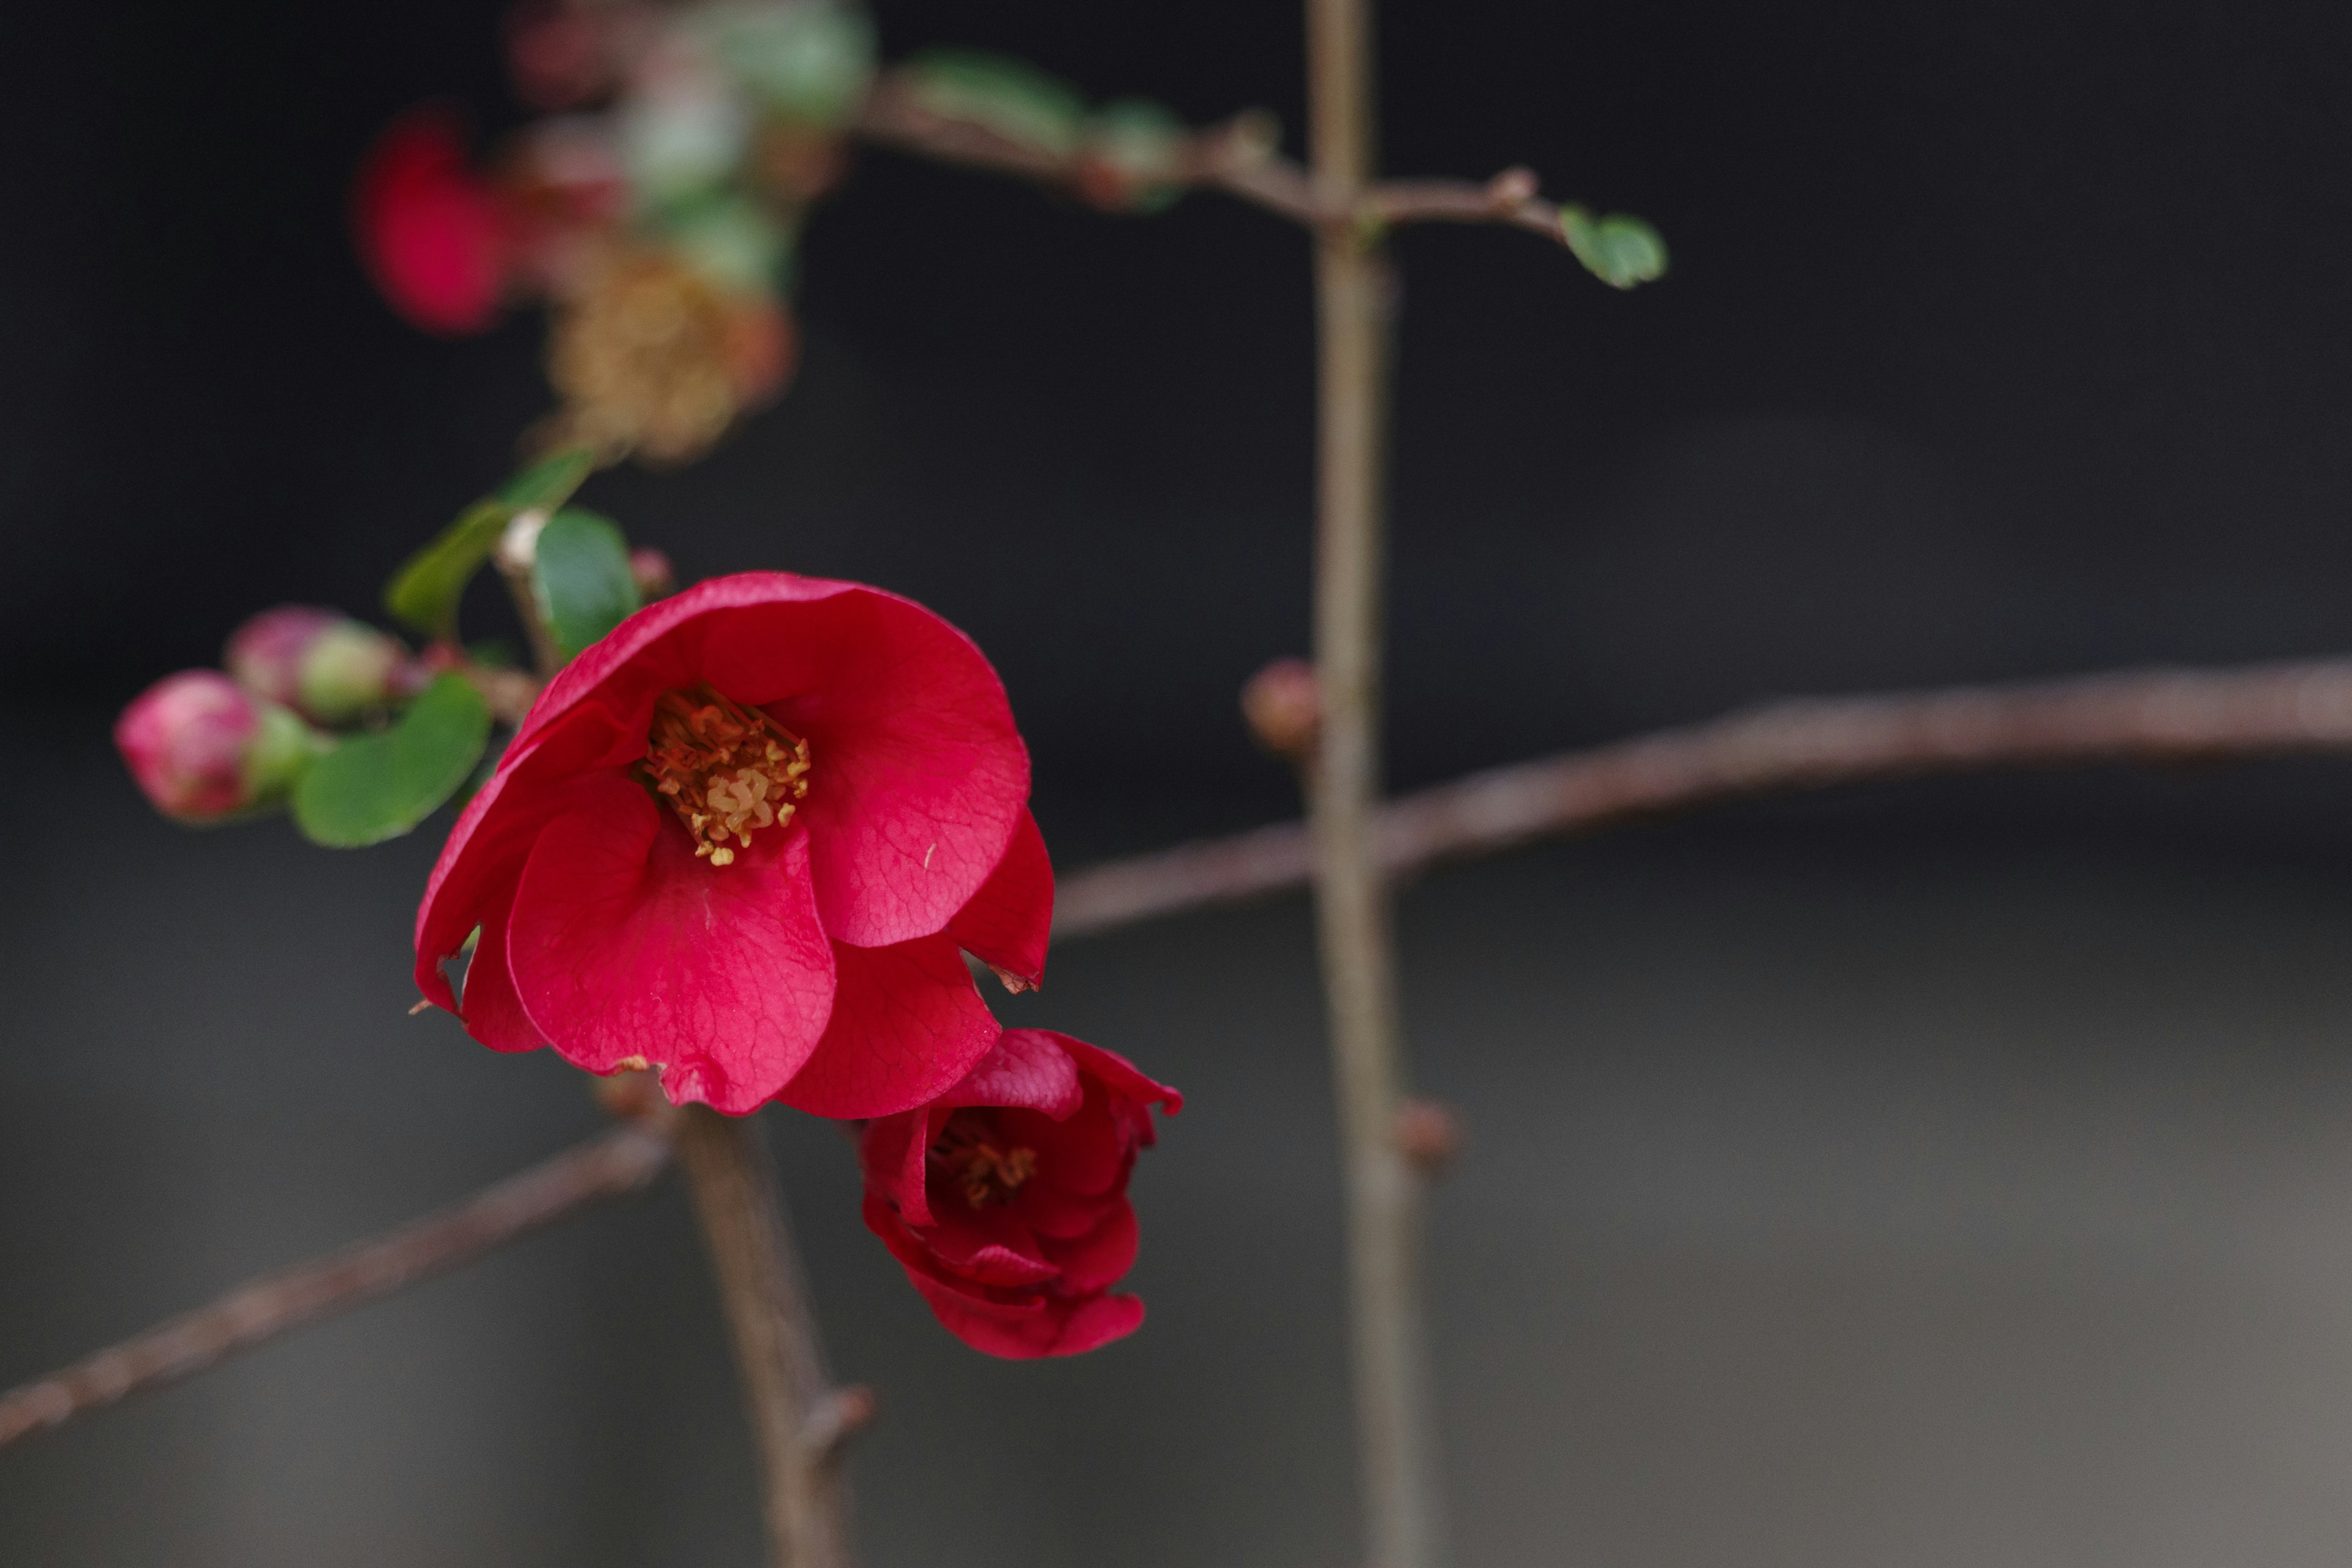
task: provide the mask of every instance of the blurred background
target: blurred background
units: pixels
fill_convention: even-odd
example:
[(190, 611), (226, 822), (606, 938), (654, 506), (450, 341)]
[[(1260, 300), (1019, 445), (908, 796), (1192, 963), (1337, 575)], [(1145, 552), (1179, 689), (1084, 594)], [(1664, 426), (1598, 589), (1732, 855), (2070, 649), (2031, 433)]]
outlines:
[[(2202, 773), (1937, 781), (1749, 805), (1444, 872), (1402, 895), (1405, 987), (1420, 1083), (1465, 1108), (1472, 1142), (1433, 1207), (1433, 1307), (1457, 1558), (1464, 1564), (2339, 1564), (2352, 1548), (2352, 768), (2300, 761)], [(1407, 234), (1397, 439), (1391, 776), (1402, 786), (1790, 693), (2344, 651), (2352, 645), (2352, 12), (2257, 4), (1389, 5), (1382, 15), (1389, 170), (1479, 176), (1524, 160), (1559, 194), (1651, 217), (1675, 250), (1667, 282), (1620, 296), (1524, 235), (1436, 228)], [(328, 7), (18, 6), (0, 107), (0, 706), (16, 763), (0, 789), (0, 1384), (16, 1382), (268, 1269), (450, 1200), (597, 1127), (583, 1079), (551, 1059), (493, 1057), (441, 1016), (408, 1019), (408, 922), (442, 827), (356, 855), (311, 849), (283, 825), (190, 834), (149, 813), (105, 740), (121, 702), (281, 599), (372, 611), (388, 570), (509, 466), (514, 436), (547, 407), (534, 316), (462, 343), (418, 335), (381, 305), (350, 253), (346, 182), (375, 131), (414, 100), (454, 99), (488, 132), (513, 122), (493, 4)], [(1110, 219), (1019, 184), (873, 153), (809, 236), (799, 384), (696, 468), (598, 476), (584, 496), (696, 575), (763, 565), (866, 579), (922, 598), (972, 632), (1003, 669), (1036, 759), (1037, 810), (1064, 868), (1295, 809), (1234, 715), (1242, 678), (1306, 642), (1311, 346), (1305, 240), (1265, 214), (1202, 195), (1155, 219)], [(1044, 996), (1004, 1010), (1126, 1051), (1191, 1098), (1139, 1173), (1145, 1331), (1072, 1363), (993, 1363), (949, 1339), (857, 1221), (849, 1151), (824, 1127), (779, 1117), (774, 1131), (838, 1372), (884, 1398), (853, 1470), (870, 1563), (1344, 1565), (1355, 1561), (1334, 1141), (1306, 908), (1295, 898), (1059, 947)], [(755, 1488), (718, 1320), (681, 1194), (665, 1185), (439, 1282), (0, 1457), (0, 1560), (46, 1565), (704, 1565), (755, 1561)], [(1020, 52), (1102, 96), (1150, 92), (1199, 121), (1259, 103), (1300, 124), (1298, 18), (1287, 5), (879, 3), (887, 54), (948, 42)]]

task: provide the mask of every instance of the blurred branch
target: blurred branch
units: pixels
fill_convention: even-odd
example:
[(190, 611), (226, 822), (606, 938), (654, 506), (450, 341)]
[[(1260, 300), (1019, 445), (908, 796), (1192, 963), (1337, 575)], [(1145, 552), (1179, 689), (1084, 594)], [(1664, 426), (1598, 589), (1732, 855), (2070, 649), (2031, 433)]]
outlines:
[(839, 1461), (844, 1442), (873, 1415), (874, 1399), (865, 1389), (831, 1387), (814, 1319), (761, 1128), (754, 1118), (729, 1118), (697, 1104), (680, 1111), (679, 1153), (706, 1238), (734, 1349), (760, 1461), (771, 1563), (776, 1568), (849, 1568), (848, 1500)]
[(498, 1247), (599, 1201), (643, 1189), (666, 1167), (672, 1152), (667, 1122), (649, 1117), (615, 1129), (487, 1189), (457, 1205), (304, 1265), (244, 1285), (205, 1306), (0, 1396), (0, 1447), (125, 1397), (198, 1373), (295, 1329), (362, 1306), (475, 1260)]
[(1371, 183), (1376, 139), (1371, 0), (1306, 0), (1307, 80), (1314, 186), (1360, 221), (1321, 223), (1315, 229), (1314, 271), (1318, 350), (1317, 510), (1313, 608), (1317, 728), (1304, 770), (1320, 961), (1327, 1000), (1345, 1199), (1351, 1363), (1364, 1548), (1370, 1568), (1432, 1568), (1444, 1559), (1435, 1419), (1424, 1327), (1421, 1247), (1426, 1180), (1395, 1136), (1406, 1078), (1388, 874), (1381, 862), (1380, 834), (1389, 416), (1396, 282), (1377, 226), (1360, 221), (1379, 200)]
[[(1269, 116), (1255, 110), (1181, 137), (1169, 182), (1179, 187), (1216, 189), (1309, 228), (1394, 226), (1433, 222), (1507, 225), (1566, 244), (1559, 206), (1538, 197), (1537, 175), (1523, 168), (1507, 169), (1486, 182), (1425, 180), (1372, 182), (1357, 185), (1353, 196), (1340, 193), (1274, 149), (1276, 132)], [(922, 104), (903, 80), (886, 72), (852, 128), (864, 140), (935, 161), (995, 172), (1087, 194), (1093, 163), (1083, 151), (1067, 156), (1003, 135), (979, 122), (935, 111)]]
[[(1757, 795), (1941, 773), (2107, 762), (2200, 762), (2285, 753), (2352, 751), (2352, 658), (2259, 666), (2231, 671), (2156, 670), (1909, 694), (1797, 700), (1538, 761), (1494, 769), (1391, 801), (1378, 816), (1381, 862), (1392, 875), (1634, 817)], [(1195, 908), (1234, 902), (1302, 885), (1310, 877), (1311, 856), (1306, 826), (1293, 821), (1101, 865), (1064, 879), (1057, 892), (1056, 935), (1076, 936)]]

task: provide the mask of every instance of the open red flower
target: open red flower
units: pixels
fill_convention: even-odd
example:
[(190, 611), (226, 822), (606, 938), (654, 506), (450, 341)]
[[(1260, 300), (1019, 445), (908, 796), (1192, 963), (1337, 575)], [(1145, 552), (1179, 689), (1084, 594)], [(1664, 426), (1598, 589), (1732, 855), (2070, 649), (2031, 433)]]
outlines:
[(479, 331), (493, 324), (510, 266), (509, 226), (495, 188), (470, 170), (457, 119), (445, 109), (427, 107), (409, 111), (386, 129), (362, 163), (353, 195), (353, 225), (362, 260), (386, 300), (414, 324), (430, 331), (455, 336)]
[(1076, 1354), (1124, 1336), (1140, 1325), (1145, 1311), (1140, 1299), (1109, 1292), (1134, 1263), (1139, 1230), (1125, 1190), (1137, 1152), (1156, 1139), (1150, 1106), (1179, 1110), (1180, 1093), (1146, 1077), (1116, 1055), (1055, 1032), (1011, 1029), (965, 1079), (925, 1107), (870, 1122), (861, 1138), (866, 1224), (885, 1242), (944, 1326), (975, 1349), (1010, 1359)]
[[(428, 1000), (460, 1014), (474, 1037), (502, 1051), (549, 1046), (590, 1071), (657, 1067), (669, 1097), (741, 1114), (771, 1098), (831, 1118), (882, 1116), (927, 1102), (962, 1078), (998, 1037), (959, 949), (970, 952), (1020, 986), (1038, 982), (1052, 906), (1052, 870), (1026, 806), (1029, 764), (998, 677), (969, 638), (919, 604), (860, 584), (762, 572), (709, 580), (638, 612), (554, 678), (455, 827), (430, 879), (416, 923), (417, 981)], [(440, 966), (479, 928), (460, 1007)]]

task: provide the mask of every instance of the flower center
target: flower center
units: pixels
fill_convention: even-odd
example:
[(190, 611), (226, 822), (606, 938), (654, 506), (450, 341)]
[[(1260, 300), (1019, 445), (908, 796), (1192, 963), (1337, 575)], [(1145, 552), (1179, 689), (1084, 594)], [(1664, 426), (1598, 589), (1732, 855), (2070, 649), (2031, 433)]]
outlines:
[(753, 831), (790, 821), (809, 786), (810, 756), (808, 744), (758, 711), (731, 701), (704, 684), (689, 691), (666, 690), (656, 701), (643, 770), (655, 790), (667, 800), (697, 843), (696, 854), (719, 868), (732, 863), (736, 847), (749, 847)]
[(1036, 1173), (1036, 1152), (1027, 1147), (1006, 1147), (990, 1120), (974, 1111), (963, 1110), (953, 1114), (929, 1152), (931, 1161), (942, 1166), (962, 1190), (970, 1205), (975, 1209), (1009, 1201), (1019, 1187)]

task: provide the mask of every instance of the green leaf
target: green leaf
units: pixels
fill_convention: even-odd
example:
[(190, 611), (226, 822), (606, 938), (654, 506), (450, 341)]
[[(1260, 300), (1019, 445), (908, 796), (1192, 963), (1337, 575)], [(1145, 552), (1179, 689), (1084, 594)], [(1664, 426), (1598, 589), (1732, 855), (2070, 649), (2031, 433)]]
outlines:
[(603, 637), (640, 606), (639, 594), (628, 561), (628, 547), (621, 530), (608, 519), (583, 509), (567, 508), (556, 513), (538, 536), (531, 584), (538, 606), (567, 659)]
[(975, 123), (1006, 139), (1058, 157), (1073, 156), (1080, 142), (1086, 112), (1085, 100), (1072, 86), (1018, 58), (979, 51), (937, 50), (921, 55), (903, 68), (903, 76), (919, 103), (935, 114)]
[(1580, 205), (1570, 205), (1560, 210), (1562, 235), (1570, 249), (1594, 276), (1613, 288), (1627, 289), (1664, 276), (1668, 259), (1664, 243), (1655, 229), (1643, 219), (1626, 214), (1612, 214), (1596, 220)]
[(468, 582), (494, 551), (507, 524), (518, 511), (559, 508), (593, 469), (593, 454), (585, 447), (564, 448), (519, 472), (490, 496), (469, 506), (453, 523), (404, 563), (385, 589), (384, 606), (394, 618), (423, 637), (454, 641), (457, 605)]
[(513, 508), (495, 499), (475, 503), (439, 535), (408, 559), (387, 585), (384, 608), (398, 621), (422, 636), (446, 640), (455, 638), (457, 605), (472, 575), (487, 560), (513, 513)]
[(492, 498), (515, 510), (552, 510), (562, 505), (594, 469), (594, 457), (591, 448), (577, 447), (560, 449), (511, 477)]
[(491, 721), (487, 705), (473, 685), (459, 675), (445, 674), (437, 678), (389, 731), (348, 739), (310, 764), (296, 786), (292, 802), (295, 824), (313, 842), (338, 848), (363, 847), (407, 833), (464, 784), (488, 741)]

